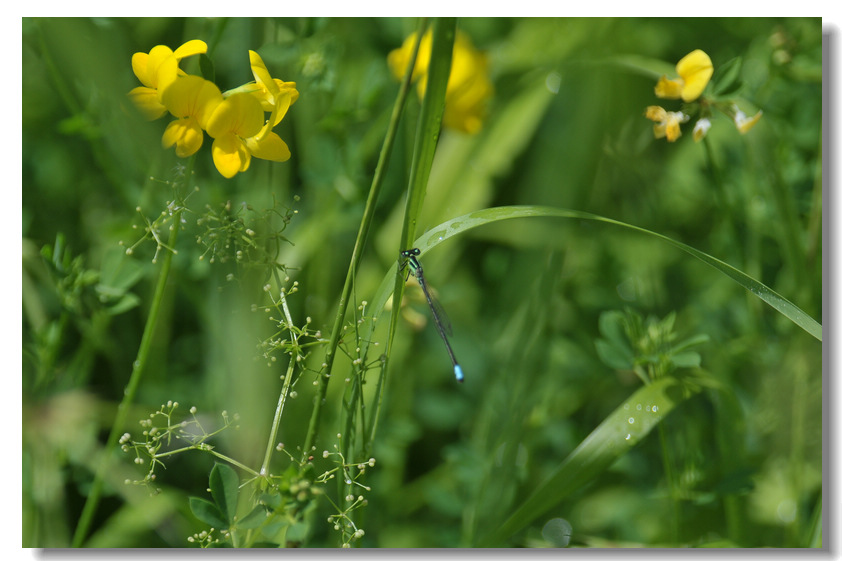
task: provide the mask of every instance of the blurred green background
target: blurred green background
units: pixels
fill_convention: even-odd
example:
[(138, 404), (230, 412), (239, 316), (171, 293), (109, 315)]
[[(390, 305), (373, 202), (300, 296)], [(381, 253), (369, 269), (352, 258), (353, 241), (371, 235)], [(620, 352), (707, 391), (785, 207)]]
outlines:
[[(139, 84), (131, 69), (131, 54), (162, 44), (175, 48), (191, 38), (205, 40), (222, 91), (249, 81), (248, 49), (258, 51), (274, 77), (296, 82), (300, 97), (276, 130), (293, 152), (288, 163), (254, 160), (249, 170), (227, 181), (212, 166), (208, 138), (198, 156), (185, 234), (180, 238), (160, 327), (127, 431), (169, 399), (197, 407), (211, 427), (222, 410), (240, 414), (240, 429), (222, 434), (214, 445), (247, 464), (259, 466), (277, 398), (281, 367), (259, 359), (258, 343), (272, 333), (272, 325), (250, 306), (265, 303), (263, 272), (238, 269), (221, 248), (213, 265), (203, 255), (197, 218), (230, 202), (249, 221), (271, 208), (295, 210), (277, 257), (300, 288), (289, 300), (294, 319), (328, 334), (398, 86), (385, 59), (417, 25), (412, 19), (67, 19), (23, 19), (23, 397), (23, 546), (67, 548), (93, 476), (93, 455), (104, 441), (132, 368), (155, 284), (154, 243), (140, 244), (130, 259), (118, 242), (133, 245), (141, 227), (165, 208), (180, 161), (159, 145), (167, 119), (146, 123), (129, 104), (125, 93)], [(395, 340), (366, 497), (358, 523), (366, 532), (359, 545), (374, 547), (451, 547), (472, 545), (470, 536), (494, 527), (617, 406), (641, 384), (635, 376), (601, 361), (596, 345), (601, 315), (620, 309), (660, 318), (674, 312), (678, 339), (705, 334), (700, 366), (721, 385), (693, 396), (664, 421), (662, 439), (653, 433), (603, 473), (510, 540), (509, 546), (548, 545), (541, 529), (550, 518), (564, 518), (572, 528), (571, 545), (801, 547), (809, 545), (822, 490), (822, 344), (715, 270), (653, 238), (595, 222), (508, 220), (472, 230), (422, 255), (426, 273), (454, 327), (452, 343), (466, 374), (465, 385), (455, 385), (444, 349), (422, 301), (408, 292), (405, 313)], [(512, 204), (550, 205), (586, 211), (657, 231), (719, 258), (763, 282), (822, 322), (821, 243), (822, 28), (820, 19), (468, 19), (457, 24), (488, 57), (495, 90), (485, 126), (476, 136), (442, 131), (418, 233), (475, 209)], [(158, 476), (159, 496), (121, 482), (144, 475), (124, 453), (117, 457), (87, 545), (94, 547), (187, 547), (186, 537), (205, 527), (189, 513), (186, 496), (204, 494), (213, 458), (196, 452), (175, 457)], [(689, 128), (676, 144), (654, 139), (643, 110), (656, 103), (653, 78), (627, 62), (635, 58), (661, 60), (667, 69), (697, 47), (710, 54), (715, 69), (735, 57), (742, 57), (741, 109), (764, 116), (746, 136), (720, 115), (708, 135), (713, 170), (702, 144), (693, 142)], [(395, 260), (419, 103), (411, 93), (353, 296), (368, 301)], [(304, 372), (284, 415), (279, 441), (300, 447), (311, 415), (313, 372)], [(338, 363), (317, 448), (331, 450), (341, 426), (342, 383), (348, 365)], [(305, 546), (337, 546), (329, 502), (321, 500)], [(60, 249), (75, 259), (57, 273), (40, 253), (43, 246)], [(181, 67), (198, 73), (197, 60), (186, 59)], [(307, 366), (319, 370), (318, 349)]]

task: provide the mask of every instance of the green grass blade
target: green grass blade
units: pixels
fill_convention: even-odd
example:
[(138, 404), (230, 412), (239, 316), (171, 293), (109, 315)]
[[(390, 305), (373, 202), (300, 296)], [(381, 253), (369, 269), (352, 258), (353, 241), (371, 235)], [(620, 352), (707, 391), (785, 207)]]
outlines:
[(522, 503), (500, 527), (488, 533), (480, 543), (481, 548), (498, 545), (547, 511), (573, 492), (608, 468), (614, 461), (630, 450), (639, 442), (675, 407), (701, 388), (683, 384), (674, 378), (669, 377), (657, 380), (650, 384), (642, 387), (621, 404), (592, 432), (578, 446), (559, 466), (557, 470)]
[(395, 252), (408, 248), (407, 243), (414, 238), (418, 216), (422, 206), (439, 137), (444, 110), (446, 88), (449, 79), (455, 34), (455, 18), (437, 18), (433, 24), (431, 55), (426, 86), (417, 128), (412, 162), (410, 172), (407, 204), (405, 210), (404, 225), (401, 240), (401, 246)]
[[(509, 219), (541, 217), (550, 217), (592, 220), (607, 223), (637, 231), (665, 241), (713, 267), (738, 283), (818, 340), (822, 342), (822, 325), (794, 304), (765, 285), (721, 260), (667, 236), (643, 228), (600, 216), (580, 211), (542, 206), (509, 206), (489, 208), (477, 211), (455, 218), (433, 228), (419, 238), (413, 245), (420, 248), (423, 252), (456, 235), (479, 226)], [(377, 314), (389, 296), (387, 284), (393, 277), (387, 275), (374, 300), (373, 312)], [(394, 275), (394, 270), (390, 270), (390, 274)]]
[[(418, 122), (409, 177), (409, 182), (405, 212), (399, 247), (393, 249), (396, 260), (400, 250), (411, 247), (408, 243), (414, 236), (428, 181), (439, 137), (444, 110), (446, 88), (449, 80), (456, 26), (454, 18), (438, 18), (433, 22), (431, 54), (428, 69), (426, 86)], [(371, 428), (370, 446), (376, 434), (385, 373), (378, 382), (377, 403), (372, 409), (372, 417), (369, 424)], [(389, 280), (392, 288), (389, 292), (399, 301), (402, 295), (403, 283), (393, 267), (390, 271)], [(386, 348), (388, 354), (397, 328), (398, 316), (393, 316), (390, 322)], [(420, 26), (417, 38), (419, 42), (424, 34), (424, 26)], [(385, 303), (384, 298), (380, 307), (375, 309), (378, 315)]]

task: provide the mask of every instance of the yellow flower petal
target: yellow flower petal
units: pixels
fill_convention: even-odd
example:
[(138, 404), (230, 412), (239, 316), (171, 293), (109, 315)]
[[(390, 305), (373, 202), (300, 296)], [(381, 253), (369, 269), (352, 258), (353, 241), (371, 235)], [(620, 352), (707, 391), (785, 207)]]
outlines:
[(289, 159), (291, 155), (290, 151), (286, 143), (275, 132), (270, 132), (259, 141), (255, 138), (246, 139), (246, 146), (253, 156), (262, 159), (281, 162)]
[(276, 84), (277, 84), (281, 94), (285, 91), (289, 91), (291, 96), (290, 105), (295, 103), (299, 97), (299, 93), (296, 87), (296, 82), (285, 82), (279, 79), (275, 79)]
[(279, 91), (278, 86), (272, 77), (259, 54), (254, 51), (250, 50), (249, 54), (251, 69), (257, 84), (261, 86), (268, 94), (270, 98), (278, 95)]
[(234, 177), (239, 171), (244, 171), (248, 168), (250, 161), (250, 154), (242, 140), (233, 134), (227, 134), (214, 140), (212, 147), (212, 155), (215, 166), (224, 177), (229, 178)]
[(203, 132), (196, 119), (189, 117), (171, 122), (166, 129), (162, 138), (162, 145), (166, 150), (176, 144), (176, 154), (178, 157), (185, 158), (190, 156), (199, 150), (203, 142)]
[(683, 83), (681, 80), (673, 80), (669, 79), (665, 76), (662, 76), (657, 83), (655, 87), (655, 94), (658, 98), (667, 99), (680, 99)]
[(161, 93), (161, 100), (165, 107), (176, 117), (194, 117), (200, 126), (205, 126), (208, 119), (214, 110), (223, 100), (220, 90), (215, 84), (199, 76), (190, 75), (179, 77)]
[(175, 50), (174, 55), (178, 60), (194, 55), (206, 53), (207, 51), (207, 45), (204, 41), (198, 40), (190, 40), (179, 47)]
[[(417, 33), (414, 32), (406, 38), (401, 47), (390, 52), (387, 58), (387, 63), (394, 77), (398, 79), (402, 79), (408, 65), (416, 39)], [(422, 38), (413, 72), (412, 81), (416, 80), (420, 76), (426, 74), (429, 64), (431, 54), (432, 40), (432, 32), (428, 30)]]
[(264, 113), (258, 100), (252, 95), (245, 93), (238, 93), (230, 96), (217, 105), (208, 119), (206, 129), (209, 135), (215, 138), (219, 138), (227, 134), (233, 134), (242, 138), (246, 138), (254, 136), (260, 131), (264, 123)]
[(165, 114), (168, 109), (159, 102), (157, 89), (140, 86), (133, 89), (128, 93), (128, 97), (132, 102), (140, 111), (146, 120), (154, 120), (159, 118)]
[(465, 34), (457, 33), (454, 49), (452, 66), (447, 88), (443, 122), (446, 126), (471, 134), (478, 132), (481, 128), (487, 111), (488, 102), (492, 96), (494, 89), (489, 77), (487, 57), (474, 48)]
[(645, 113), (645, 118), (655, 121), (663, 121), (666, 117), (666, 110), (659, 106), (648, 106)]
[(155, 85), (151, 81), (149, 77), (148, 67), (149, 55), (148, 53), (138, 52), (133, 54), (131, 61), (133, 71), (135, 75), (142, 84), (148, 88), (155, 88)]
[[(443, 125), (468, 133), (474, 133), (481, 129), (489, 100), (493, 94), (493, 86), (489, 76), (487, 59), (484, 54), (474, 48), (468, 36), (458, 30), (454, 42), (451, 70), (447, 86), (443, 119)], [(422, 38), (413, 74), (413, 80), (417, 80), (417, 89), (419, 97), (423, 98), (426, 88), (427, 73), (431, 54), (432, 34), (429, 30)], [(400, 48), (389, 53), (387, 60), (390, 70), (396, 78), (401, 79), (406, 71), (417, 35), (413, 33), (404, 42)]]
[(656, 139), (666, 137), (669, 142), (673, 142), (679, 138), (681, 134), (680, 125), (690, 119), (689, 116), (681, 112), (669, 112), (658, 106), (648, 106), (645, 114), (646, 118), (657, 122), (653, 126), (653, 133)]
[(664, 122), (664, 131), (668, 142), (674, 142), (681, 135), (680, 124), (682, 121), (678, 118), (671, 118)]
[(736, 109), (734, 120), (739, 132), (743, 134), (747, 133), (758, 121), (762, 115), (762, 110), (751, 117), (747, 117), (740, 109)]
[(695, 100), (699, 97), (709, 82), (714, 70), (710, 57), (702, 50), (696, 49), (684, 57), (677, 64), (675, 69), (684, 82), (681, 92), (681, 97), (683, 101), (688, 102)]

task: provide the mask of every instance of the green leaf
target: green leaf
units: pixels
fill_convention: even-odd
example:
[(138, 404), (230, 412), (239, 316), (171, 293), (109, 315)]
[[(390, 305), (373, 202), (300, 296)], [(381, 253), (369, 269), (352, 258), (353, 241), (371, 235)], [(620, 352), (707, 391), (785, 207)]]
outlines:
[(100, 282), (102, 286), (102, 290), (115, 290), (120, 295), (137, 283), (142, 277), (145, 271), (145, 267), (138, 261), (128, 257), (123, 249), (119, 248), (112, 248), (106, 252), (103, 258), (101, 269)]
[[(739, 284), (818, 340), (822, 341), (822, 325), (816, 321), (802, 310), (770, 288), (728, 264), (714, 257), (669, 237), (643, 228), (604, 217), (580, 211), (542, 206), (507, 206), (488, 208), (463, 215), (432, 228), (414, 242), (410, 247), (418, 247), (424, 253), (452, 237), (477, 227), (504, 220), (523, 218), (551, 217), (598, 221), (629, 229), (657, 238), (674, 246), (716, 269)], [(394, 290), (397, 265), (397, 259), (382, 282), (372, 301), (372, 312), (377, 316)]]
[[(277, 494), (262, 494), (260, 497), (260, 501), (273, 510), (277, 510), (282, 504), (282, 498)], [(287, 475), (288, 478), (292, 476)], [(288, 474), (289, 468), (286, 473)], [(294, 467), (292, 464), (290, 467)], [(297, 471), (296, 473), (293, 475), (297, 475)]]
[(275, 541), (278, 543), (283, 543), (286, 529), (290, 524), (289, 520), (283, 519), (277, 519), (262, 527), (260, 531), (263, 536), (270, 540)]
[(672, 351), (677, 353), (686, 349), (690, 347), (706, 343), (711, 339), (707, 334), (698, 334), (672, 346)]
[(239, 478), (234, 469), (225, 464), (216, 463), (211, 471), (209, 479), (211, 494), (220, 512), (229, 525), (233, 523), (234, 518), (236, 514), (237, 502), (239, 491)]
[(713, 90), (713, 95), (719, 97), (734, 95), (742, 87), (741, 74), (742, 60), (739, 56), (725, 63), (717, 69), (713, 78), (714, 85)]
[(114, 316), (119, 315), (138, 306), (141, 301), (137, 295), (132, 293), (127, 293), (114, 304), (107, 308), (107, 314)]
[(306, 521), (292, 523), (287, 530), (286, 539), (289, 542), (300, 542), (305, 540), (310, 530), (310, 523)]
[(608, 366), (614, 369), (621, 370), (631, 370), (634, 365), (634, 356), (630, 349), (626, 346), (621, 346), (605, 340), (598, 339), (595, 342), (596, 351), (601, 361)]
[(252, 510), (252, 511), (245, 515), (242, 519), (238, 520), (236, 526), (242, 529), (254, 529), (260, 526), (267, 518), (265, 506), (257, 505)]
[(194, 497), (189, 497), (189, 504), (191, 512), (201, 521), (214, 528), (220, 529), (227, 528), (229, 525), (224, 519), (222, 514), (215, 504), (205, 499)]
[(676, 367), (685, 368), (696, 368), (700, 366), (701, 362), (701, 357), (698, 352), (690, 351), (671, 355), (670, 359)]
[(596, 350), (600, 359), (611, 368), (622, 370), (631, 370), (634, 365), (634, 354), (628, 343), (625, 331), (623, 314), (615, 310), (602, 313), (599, 318), (599, 330), (604, 338), (595, 341)]
[(501, 544), (512, 535), (555, 506), (566, 497), (597, 476), (638, 443), (667, 415), (678, 405), (699, 390), (667, 376), (642, 387), (620, 405), (592, 432), (580, 444), (558, 467), (554, 473), (530, 495), (499, 528), (487, 534), (479, 544), (482, 548)]

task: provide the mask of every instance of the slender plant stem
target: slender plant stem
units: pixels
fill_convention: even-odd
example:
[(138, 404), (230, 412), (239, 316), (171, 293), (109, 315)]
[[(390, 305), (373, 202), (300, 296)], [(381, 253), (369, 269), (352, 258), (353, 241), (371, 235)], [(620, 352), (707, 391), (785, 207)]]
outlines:
[[(282, 287), (280, 290), (280, 301), (283, 311), (285, 320), (295, 352), (291, 354), (278, 402), (269, 437), (263, 462), (260, 469), (260, 475), (266, 477), (269, 472), (269, 467), (277, 436), (286, 400), (291, 386), (294, 370), (298, 357), (298, 335), (293, 328), (293, 323), (291, 315), (286, 299), (285, 291)], [(282, 285), (276, 268), (273, 273), (279, 286)]]
[(355, 243), (338, 306), (325, 358), (325, 366), (319, 378), (310, 421), (302, 452), (305, 458), (313, 448), (318, 432), (321, 416), (322, 407), (324, 403), (328, 385), (345, 318), (348, 303), (354, 283), (356, 273), (373, 219), (375, 210), (394, 144), (400, 119), (411, 82), (412, 69), (414, 65), (414, 58), (413, 63), (409, 65), (398, 95), (372, 182), (361, 223)]
[[(86, 537), (100, 499), (105, 475), (112, 459), (112, 453), (124, 428), (130, 407), (134, 400), (148, 362), (152, 342), (155, 334), (175, 250), (165, 251), (155, 291), (137, 355), (128, 383), (124, 391), (123, 398), (118, 407), (112, 427), (101, 455), (92, 485), (73, 536), (72, 547), (81, 547)], [(179, 234), (181, 218), (184, 208), (179, 205), (173, 211), (167, 247), (174, 248)], [(187, 187), (189, 188), (195, 156), (189, 162), (186, 172)]]
[[(394, 126), (390, 128), (389, 134), (393, 135), (393, 131), (397, 131), (397, 125), (408, 92), (410, 88), (412, 75), (414, 70), (420, 43), (429, 22), (425, 18), (420, 20), (416, 32), (416, 39), (402, 83), (398, 98), (393, 109), (392, 120)], [(376, 393), (376, 402), (371, 412), (371, 416), (369, 421), (370, 433), (365, 449), (367, 454), (371, 451), (377, 430), (379, 416), (382, 405), (382, 400), (388, 356), (384, 354), (381, 365), (381, 374), (378, 378)], [(392, 321), (393, 325), (390, 329), (387, 351), (391, 348), (392, 335), (396, 322)], [(399, 298), (399, 294), (394, 295)]]

